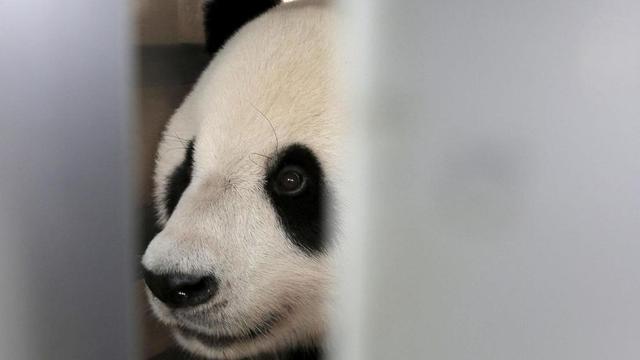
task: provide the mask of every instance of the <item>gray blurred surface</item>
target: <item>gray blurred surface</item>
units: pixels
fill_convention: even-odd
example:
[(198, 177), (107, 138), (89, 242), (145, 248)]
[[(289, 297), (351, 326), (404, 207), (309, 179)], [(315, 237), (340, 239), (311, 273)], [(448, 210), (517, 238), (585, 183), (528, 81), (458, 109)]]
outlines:
[(347, 31), (351, 39), (353, 98), (356, 108), (354, 175), (350, 194), (353, 207), (348, 217), (346, 255), (343, 265), (343, 306), (338, 317), (343, 327), (338, 334), (341, 359), (461, 359), (486, 360), (541, 359), (640, 359), (640, 1), (505, 1), (357, 0), (342, 2), (351, 15)]
[(0, 195), (0, 359), (132, 359), (134, 333), (132, 307), (133, 264), (131, 144), (130, 99), (131, 75), (128, 5), (125, 1), (83, 1), (7, 0), (0, 3)]

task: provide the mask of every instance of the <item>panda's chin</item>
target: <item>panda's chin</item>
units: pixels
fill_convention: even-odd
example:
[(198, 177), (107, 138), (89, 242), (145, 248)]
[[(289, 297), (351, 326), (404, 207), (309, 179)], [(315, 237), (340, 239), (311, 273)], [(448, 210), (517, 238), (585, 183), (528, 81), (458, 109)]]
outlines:
[(281, 313), (274, 312), (264, 317), (264, 319), (256, 325), (242, 330), (234, 334), (213, 334), (184, 325), (176, 327), (174, 331), (183, 338), (197, 341), (209, 348), (224, 348), (232, 346), (235, 344), (248, 343), (252, 342), (264, 337), (267, 337), (271, 334), (272, 330), (285, 320), (285, 316)]
[(230, 326), (229, 322), (230, 318), (223, 320), (210, 313), (199, 311), (190, 311), (186, 313), (171, 310), (156, 301), (152, 301), (152, 307), (158, 318), (172, 329), (173, 334), (178, 344), (186, 350), (196, 355), (213, 359), (240, 359), (279, 350), (283, 347), (296, 343), (307, 343), (309, 339), (300, 339), (300, 331), (292, 331), (296, 326), (296, 316), (293, 306), (280, 306), (278, 311), (269, 312), (261, 316), (259, 321), (246, 327)]
[(242, 359), (268, 353), (276, 352), (293, 343), (300, 342), (300, 339), (294, 339), (291, 335), (292, 321), (281, 314), (275, 313), (270, 315), (261, 323), (236, 334), (230, 335), (214, 335), (178, 325), (173, 327), (174, 336), (179, 344), (186, 350), (196, 355), (213, 359)]

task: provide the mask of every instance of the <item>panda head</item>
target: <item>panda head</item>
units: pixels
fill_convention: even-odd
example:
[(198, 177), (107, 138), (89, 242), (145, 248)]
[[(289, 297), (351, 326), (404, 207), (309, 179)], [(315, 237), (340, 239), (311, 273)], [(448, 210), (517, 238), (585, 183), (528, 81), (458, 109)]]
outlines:
[(207, 47), (215, 55), (191, 92), (170, 120), (158, 150), (155, 178), (155, 203), (163, 230), (151, 241), (142, 259), (150, 302), (156, 316), (171, 328), (178, 342), (189, 351), (211, 358), (235, 359), (297, 347), (312, 347), (321, 341), (327, 324), (326, 307), (332, 282), (331, 263), (335, 240), (327, 227), (333, 203), (338, 171), (339, 140), (344, 129), (336, 88), (332, 13), (324, 2), (305, 0), (279, 5), (271, 1), (215, 0), (205, 5)]

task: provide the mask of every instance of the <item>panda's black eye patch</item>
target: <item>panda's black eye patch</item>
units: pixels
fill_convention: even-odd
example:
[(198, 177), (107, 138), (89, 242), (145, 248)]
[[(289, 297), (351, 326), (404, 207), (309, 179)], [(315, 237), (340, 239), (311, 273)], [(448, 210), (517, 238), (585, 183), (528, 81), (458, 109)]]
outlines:
[(292, 242), (309, 254), (313, 254), (323, 251), (325, 246), (324, 227), (326, 193), (324, 175), (319, 161), (312, 151), (306, 146), (299, 144), (289, 146), (278, 155), (267, 173), (265, 185), (266, 191), (285, 231)]
[(191, 139), (187, 144), (185, 156), (182, 162), (176, 167), (167, 180), (167, 186), (164, 199), (167, 216), (168, 218), (175, 209), (183, 193), (190, 183), (191, 182), (193, 167), (194, 139)]

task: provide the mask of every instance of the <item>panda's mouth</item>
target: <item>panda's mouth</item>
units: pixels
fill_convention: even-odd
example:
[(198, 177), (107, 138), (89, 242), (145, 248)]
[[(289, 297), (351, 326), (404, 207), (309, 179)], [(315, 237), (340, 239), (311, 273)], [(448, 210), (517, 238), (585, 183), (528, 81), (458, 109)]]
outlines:
[(208, 334), (182, 326), (178, 327), (177, 330), (181, 336), (187, 339), (194, 339), (208, 347), (217, 348), (226, 347), (238, 343), (251, 341), (257, 338), (269, 335), (274, 327), (284, 319), (284, 316), (280, 313), (271, 313), (260, 323), (252, 328), (244, 330), (241, 334), (235, 335), (214, 335)]

